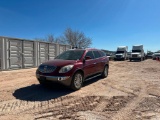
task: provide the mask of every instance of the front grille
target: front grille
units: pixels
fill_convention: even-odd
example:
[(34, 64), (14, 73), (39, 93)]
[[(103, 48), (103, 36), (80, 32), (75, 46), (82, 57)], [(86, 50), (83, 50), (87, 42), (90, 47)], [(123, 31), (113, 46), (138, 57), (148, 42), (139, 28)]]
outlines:
[(133, 54), (132, 57), (138, 57), (138, 55)]
[(54, 66), (44, 65), (40, 65), (38, 69), (40, 72), (45, 73), (50, 73), (55, 71), (56, 67)]
[(116, 55), (117, 58), (121, 58), (123, 56), (121, 55)]

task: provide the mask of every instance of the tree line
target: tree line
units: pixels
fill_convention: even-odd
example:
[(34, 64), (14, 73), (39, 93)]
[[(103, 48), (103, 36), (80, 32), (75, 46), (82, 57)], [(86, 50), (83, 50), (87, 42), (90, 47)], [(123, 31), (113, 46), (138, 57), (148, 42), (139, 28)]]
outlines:
[(52, 34), (47, 35), (47, 37), (45, 38), (35, 38), (35, 40), (42, 41), (50, 42), (52, 43), (67, 44), (72, 46), (73, 47), (82, 48), (86, 48), (90, 47), (90, 46), (92, 43), (92, 39), (88, 37), (86, 37), (86, 36), (83, 32), (72, 30), (71, 28), (67, 28), (61, 36), (57, 37), (56, 37)]

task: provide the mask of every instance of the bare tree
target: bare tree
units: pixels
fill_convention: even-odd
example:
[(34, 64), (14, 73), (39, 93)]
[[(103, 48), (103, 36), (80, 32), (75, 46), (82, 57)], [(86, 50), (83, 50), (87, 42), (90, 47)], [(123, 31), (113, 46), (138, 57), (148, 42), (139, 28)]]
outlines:
[(51, 42), (51, 43), (55, 42), (55, 40), (54, 35), (51, 34), (47, 36), (46, 39), (47, 42)]
[(68, 44), (74, 47), (82, 48), (86, 48), (90, 46), (92, 44), (92, 40), (84, 35), (84, 33), (78, 31), (74, 31), (70, 28), (67, 28), (64, 33), (63, 36), (62, 35), (59, 39), (59, 42), (64, 44)]
[(53, 36), (55, 35), (49, 34), (46, 38), (47, 43), (48, 42), (55, 43), (59, 43), (60, 39), (55, 37)]
[(84, 36), (86, 35), (82, 32), (77, 31), (73, 31), (71, 28), (67, 28), (64, 32), (62, 36), (56, 38), (56, 36), (55, 38), (53, 34), (46, 35), (48, 36), (44, 39), (40, 38), (35, 38), (35, 40), (42, 41), (50, 42), (52, 43), (67, 44), (73, 46), (71, 47), (85, 48), (89, 47), (92, 43), (92, 42), (91, 38)]

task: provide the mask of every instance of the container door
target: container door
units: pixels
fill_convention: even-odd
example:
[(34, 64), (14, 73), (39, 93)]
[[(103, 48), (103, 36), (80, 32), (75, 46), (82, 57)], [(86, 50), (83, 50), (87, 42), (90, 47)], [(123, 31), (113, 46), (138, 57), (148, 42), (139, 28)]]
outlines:
[(9, 69), (18, 69), (22, 68), (22, 41), (18, 40), (9, 40)]
[(56, 56), (56, 44), (49, 44), (49, 60), (53, 60)]
[(26, 68), (34, 67), (34, 42), (30, 41), (23, 41), (23, 67)]
[(40, 43), (39, 48), (40, 46), (40, 63), (41, 63), (45, 62), (49, 60), (48, 57), (48, 44), (46, 43)]
[(70, 47), (72, 46), (66, 45), (66, 46), (66, 51), (72, 48)]
[(65, 45), (60, 45), (59, 48), (59, 53), (60, 51), (59, 55), (60, 54), (66, 50), (65, 47)]

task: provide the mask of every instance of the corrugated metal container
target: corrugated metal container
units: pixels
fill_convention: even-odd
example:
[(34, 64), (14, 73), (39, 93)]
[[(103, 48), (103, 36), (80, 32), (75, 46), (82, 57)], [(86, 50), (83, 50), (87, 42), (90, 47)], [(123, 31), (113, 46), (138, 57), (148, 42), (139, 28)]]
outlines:
[(54, 43), (50, 44), (49, 45), (49, 60), (53, 60), (56, 56), (56, 44), (52, 44)]
[(40, 42), (39, 45), (39, 55), (40, 63), (42, 63), (48, 61), (48, 43), (44, 43)]
[(36, 67), (43, 62), (54, 59), (55, 57), (64, 51), (65, 51), (71, 48), (71, 46), (69, 45), (61, 45), (54, 43), (43, 42), (37, 41), (33, 41), (24, 39), (14, 38), (4, 37), (0, 37), (0, 70), (20, 69), (25, 68), (29, 68)]
[(34, 67), (35, 65), (35, 61), (34, 46), (34, 42), (32, 41), (23, 41), (23, 52), (22, 57), (23, 55), (23, 59), (24, 65), (23, 63), (24, 66), (22, 67), (27, 68)]
[(20, 40), (13, 39), (9, 39), (7, 40), (8, 44), (8, 51), (9, 53), (7, 57), (8, 57), (8, 60), (7, 61), (9, 65), (9, 69), (18, 69), (23, 67), (22, 64), (23, 60), (22, 55), (23, 52), (22, 47), (22, 41)]
[(61, 53), (65, 51), (65, 46), (63, 45), (59, 45), (59, 52)]
[(66, 45), (66, 46), (66, 51), (72, 48), (70, 47), (72, 46)]
[(66, 51), (66, 46), (64, 45), (59, 45), (59, 52), (61, 53), (65, 51)]

